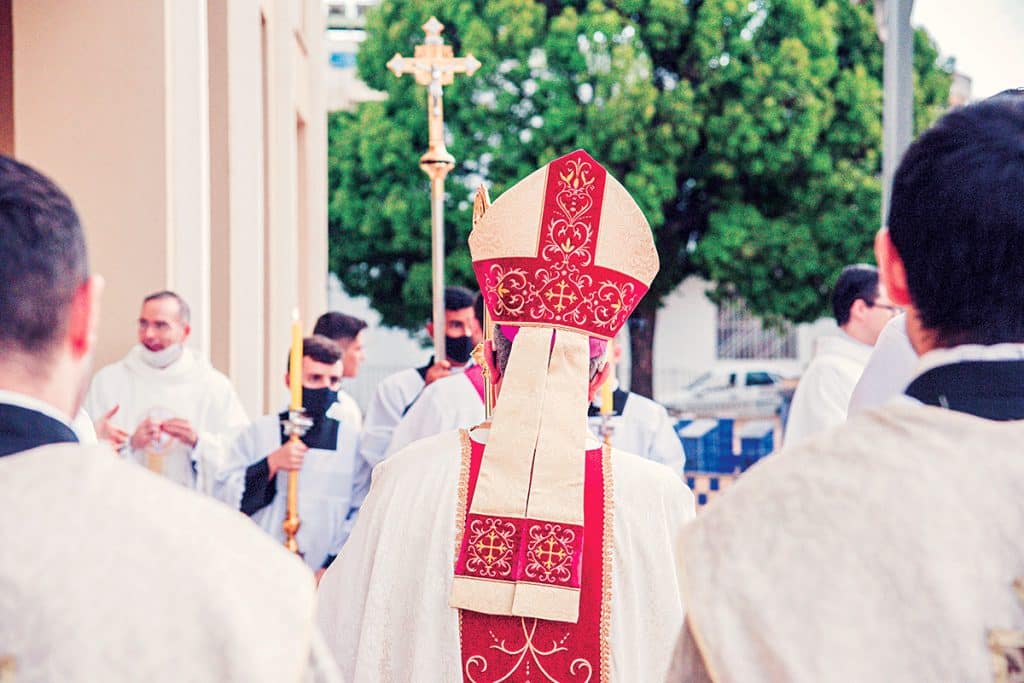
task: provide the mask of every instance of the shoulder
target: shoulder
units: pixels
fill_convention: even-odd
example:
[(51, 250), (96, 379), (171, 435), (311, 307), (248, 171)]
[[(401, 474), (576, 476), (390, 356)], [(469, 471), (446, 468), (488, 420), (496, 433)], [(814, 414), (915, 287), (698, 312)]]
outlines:
[(672, 469), (665, 465), (634, 454), (612, 448), (611, 458), (616, 498), (621, 494), (629, 496), (629, 500), (639, 502), (647, 500), (667, 500), (693, 504), (693, 494)]
[(374, 469), (387, 472), (388, 477), (420, 477), (429, 473), (454, 471), (461, 466), (462, 452), (465, 445), (462, 430), (451, 430), (418, 440), (401, 449)]
[(667, 411), (665, 407), (651, 399), (629, 391), (626, 407), (632, 412), (653, 417), (668, 417)]
[(128, 372), (124, 357), (99, 369), (94, 375), (92, 380), (93, 386), (115, 378), (120, 378)]

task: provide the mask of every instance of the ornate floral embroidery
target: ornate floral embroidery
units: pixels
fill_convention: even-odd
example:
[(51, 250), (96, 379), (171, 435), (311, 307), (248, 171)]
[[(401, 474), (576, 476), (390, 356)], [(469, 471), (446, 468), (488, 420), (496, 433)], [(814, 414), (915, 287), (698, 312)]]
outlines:
[(606, 174), (587, 154), (581, 152), (551, 163), (538, 254), (529, 258), (504, 258), (475, 262), (474, 267), (481, 282), (488, 306), (497, 322), (516, 324), (544, 322), (606, 337), (613, 336), (648, 289), (642, 283), (626, 275), (595, 264), (598, 228), (601, 212), (600, 199), (604, 191)]
[(466, 566), (467, 574), (490, 578), (509, 578), (512, 574), (518, 531), (515, 523), (497, 517), (479, 517), (471, 520), (468, 526), (468, 542), (466, 546)]
[[(994, 675), (995, 683), (1024, 683), (1024, 631), (1019, 631), (1000, 629), (991, 629), (988, 634), (988, 645), (993, 657)], [(1014, 583), (1015, 590), (1024, 605), (1024, 578), (1019, 578)]]
[[(553, 584), (569, 584), (572, 578), (573, 557), (580, 552), (577, 546), (578, 533), (574, 528), (559, 524), (542, 522), (532, 524), (527, 528), (526, 561), (523, 571), (525, 579)], [(578, 577), (574, 584), (579, 585)]]
[[(498, 683), (513, 680), (513, 674), (520, 673), (529, 681), (546, 681), (550, 683), (560, 683), (574, 681), (589, 683), (593, 677), (594, 665), (584, 657), (576, 658), (569, 662), (565, 675), (570, 677), (561, 677), (555, 667), (561, 664), (559, 654), (569, 651), (565, 644), (572, 634), (568, 627), (560, 639), (547, 641), (540, 646), (536, 643), (538, 619), (520, 619), (523, 641), (518, 647), (508, 644), (507, 639), (500, 639), (491, 631), (490, 636), (493, 643), (489, 648), (496, 660), (491, 662), (487, 654), (476, 654), (465, 659), (464, 675), (469, 683), (478, 683), (477, 675), (488, 673), (488, 681)], [(509, 666), (507, 670), (487, 673), (493, 664), (496, 669), (502, 664)], [(534, 667), (543, 678), (538, 678), (533, 671)]]

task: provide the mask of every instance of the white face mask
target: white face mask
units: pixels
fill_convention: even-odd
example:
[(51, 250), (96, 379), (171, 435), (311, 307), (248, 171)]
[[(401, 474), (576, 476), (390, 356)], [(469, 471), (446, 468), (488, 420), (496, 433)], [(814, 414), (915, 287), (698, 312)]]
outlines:
[(143, 346), (141, 348), (141, 357), (144, 362), (151, 367), (158, 369), (163, 369), (169, 366), (178, 360), (181, 356), (183, 352), (183, 346), (180, 344), (173, 344), (159, 351), (152, 351)]

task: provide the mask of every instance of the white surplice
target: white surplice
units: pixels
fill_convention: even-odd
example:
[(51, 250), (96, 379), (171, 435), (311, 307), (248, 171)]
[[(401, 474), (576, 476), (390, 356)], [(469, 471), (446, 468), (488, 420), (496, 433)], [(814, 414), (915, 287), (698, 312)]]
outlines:
[(178, 360), (164, 369), (153, 368), (142, 361), (142, 346), (135, 346), (123, 359), (103, 368), (93, 378), (83, 407), (92, 416), (103, 416), (115, 405), (121, 406), (110, 421), (131, 434), (148, 415), (162, 421), (174, 417), (188, 420), (199, 437), (195, 449), (165, 435), (153, 446), (137, 450), (126, 444), (123, 451), (129, 459), (148, 467), (181, 484), (208, 493), (212, 492), (213, 481), (222, 460), (226, 441), (249, 420), (229, 379), (187, 348)]
[(222, 505), (111, 456), (108, 447), (60, 443), (0, 458), (0, 494), (5, 510), (0, 519), (0, 660), (10, 658), (17, 682), (122, 683), (287, 682), (338, 679), (333, 665), (316, 645), (314, 579), (304, 565), (241, 516)]
[[(460, 648), (459, 611), (448, 606), (455, 559), (456, 518), (463, 450), (457, 430), (421, 440), (378, 465), (373, 472), (373, 486), (347, 545), (320, 582), (318, 618), (329, 646), (345, 677), (364, 683), (424, 680), (441, 683), (462, 681)], [(612, 680), (622, 681), (662, 681), (669, 668), (684, 613), (675, 573), (675, 541), (684, 523), (694, 517), (694, 495), (666, 468), (633, 455), (612, 451), (611, 464), (613, 499), (612, 585), (610, 639)], [(472, 431), (472, 439), (486, 442), (486, 430)]]
[(480, 395), (464, 372), (442, 378), (423, 388), (422, 392), (395, 428), (385, 455), (387, 458), (417, 440), (448, 431), (476, 426), (485, 420), (485, 407)]
[[(612, 429), (612, 445), (619, 450), (632, 453), (667, 466), (680, 478), (684, 477), (685, 454), (682, 445), (665, 408), (651, 399), (630, 392), (621, 415), (614, 415), (609, 418)], [(591, 433), (600, 438), (602, 426), (602, 417), (593, 415), (588, 421)]]
[(912, 378), (918, 361), (918, 357), (909, 340), (906, 329), (906, 314), (900, 314), (887, 323), (878, 338), (865, 368), (851, 395), (847, 416), (851, 417), (865, 411), (885, 404), (903, 392)]
[(853, 417), (845, 424), (788, 450), (786, 457), (766, 459), (754, 467), (683, 532), (680, 579), (687, 599), (688, 618), (710, 674), (717, 683), (772, 681), (810, 682), (885, 681), (889, 683), (993, 680), (992, 657), (986, 643), (990, 629), (1024, 630), (1024, 607), (1011, 586), (1024, 572), (1024, 464), (1020, 446), (1024, 439), (1024, 421), (997, 422), (904, 400)]
[(816, 353), (810, 364), (801, 377), (792, 401), (784, 436), (784, 444), (787, 448), (812, 435), (823, 432), (845, 422), (852, 393), (872, 352), (872, 347), (841, 332), (836, 336), (821, 337), (817, 341)]
[[(305, 455), (302, 469), (299, 473), (298, 510), (301, 523), (296, 539), (307, 565), (314, 570), (320, 569), (328, 555), (337, 555), (347, 539), (355, 516), (352, 509), (356, 451), (361, 424), (358, 408), (348, 395), (339, 392), (339, 400), (327, 412), (327, 417), (338, 422), (335, 449), (310, 448)], [(229, 444), (224, 463), (216, 478), (213, 495), (238, 510), (246, 485), (246, 470), (282, 446), (281, 423), (278, 413), (260, 417), (240, 432)], [(271, 503), (252, 514), (252, 519), (269, 535), (283, 544), (285, 537), (282, 525), (286, 516), (288, 471), (280, 471), (275, 475), (276, 493)]]

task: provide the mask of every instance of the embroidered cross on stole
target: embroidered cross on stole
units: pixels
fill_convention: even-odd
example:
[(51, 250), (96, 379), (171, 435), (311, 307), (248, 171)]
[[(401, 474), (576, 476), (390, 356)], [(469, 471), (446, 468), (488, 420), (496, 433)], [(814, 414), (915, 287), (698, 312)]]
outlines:
[[(995, 683), (1024, 683), (1024, 630), (990, 629), (988, 636), (988, 645), (993, 657), (994, 675)], [(1019, 599), (1024, 607), (1024, 578), (1018, 578), (1013, 585)]]
[[(601, 448), (586, 452), (584, 507), (584, 529), (579, 617), (575, 624), (514, 616), (497, 616), (460, 609), (462, 671), (464, 683), (486, 683), (524, 681), (555, 683), (581, 682), (596, 683), (609, 681), (608, 629), (610, 622), (610, 605), (612, 510), (610, 456)], [(568, 546), (560, 543), (556, 533), (542, 533), (530, 538), (526, 548), (516, 548), (519, 539), (515, 529), (505, 530), (498, 526), (475, 536), (473, 557), (483, 564), (515, 564), (515, 556), (539, 563), (541, 567), (550, 569), (563, 564)], [(457, 519), (457, 535), (462, 536), (466, 512), (471, 504), (485, 446), (469, 439), (467, 432), (463, 432), (463, 461)], [(456, 548), (462, 548), (467, 539), (457, 538)]]

